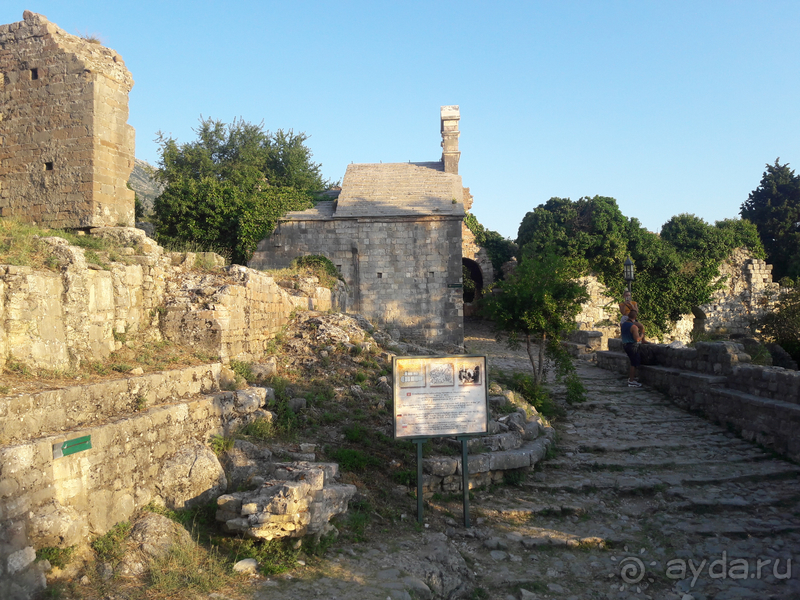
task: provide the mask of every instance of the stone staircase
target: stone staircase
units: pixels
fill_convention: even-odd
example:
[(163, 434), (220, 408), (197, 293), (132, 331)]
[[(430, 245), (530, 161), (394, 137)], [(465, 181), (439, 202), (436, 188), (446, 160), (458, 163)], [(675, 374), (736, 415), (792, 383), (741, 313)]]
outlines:
[[(747, 440), (751, 440), (795, 461), (800, 460), (800, 438), (795, 434), (800, 428), (800, 372), (777, 367), (764, 367), (750, 364), (750, 358), (741, 345), (733, 342), (698, 343), (695, 348), (673, 347), (657, 344), (644, 344), (640, 346), (643, 363), (639, 370), (639, 381), (666, 393), (675, 404), (686, 410), (700, 412), (710, 419), (735, 431)], [(622, 349), (621, 339), (610, 339), (608, 351), (595, 353), (597, 366), (619, 373), (628, 373), (629, 361)]]

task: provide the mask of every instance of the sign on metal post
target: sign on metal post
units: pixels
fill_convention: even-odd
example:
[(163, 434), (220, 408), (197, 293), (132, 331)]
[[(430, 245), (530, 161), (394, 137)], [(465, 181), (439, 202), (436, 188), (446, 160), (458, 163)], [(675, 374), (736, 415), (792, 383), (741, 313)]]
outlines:
[(486, 356), (455, 355), (451, 356), (419, 357), (393, 357), (393, 395), (394, 399), (393, 430), (395, 439), (409, 439), (417, 442), (417, 471), (418, 521), (422, 523), (422, 469), (421, 442), (432, 437), (457, 437), (462, 443), (462, 470), (465, 490), (464, 499), (464, 525), (469, 528), (467, 443), (469, 436), (487, 435), (489, 418)]
[(59, 443), (53, 445), (53, 455), (54, 459), (60, 458), (86, 450), (91, 449), (91, 436), (86, 436), (77, 438)]

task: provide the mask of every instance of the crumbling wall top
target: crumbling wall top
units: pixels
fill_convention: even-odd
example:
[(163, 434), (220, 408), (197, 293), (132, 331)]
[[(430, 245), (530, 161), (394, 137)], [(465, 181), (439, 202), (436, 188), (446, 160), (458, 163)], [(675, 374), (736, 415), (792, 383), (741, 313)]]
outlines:
[(76, 61), (73, 68), (94, 73), (99, 73), (121, 84), (126, 85), (129, 92), (134, 83), (132, 76), (121, 57), (116, 51), (102, 45), (68, 33), (50, 21), (43, 15), (26, 10), (23, 14), (23, 21), (0, 26), (0, 49), (7, 50), (10, 44), (28, 41), (37, 41), (44, 46), (47, 40), (53, 40), (64, 51), (75, 55)]

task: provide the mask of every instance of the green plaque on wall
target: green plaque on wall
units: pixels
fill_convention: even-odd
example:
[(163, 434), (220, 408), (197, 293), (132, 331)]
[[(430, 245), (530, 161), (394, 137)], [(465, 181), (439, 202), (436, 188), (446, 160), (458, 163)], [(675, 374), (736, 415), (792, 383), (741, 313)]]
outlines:
[(53, 447), (53, 455), (54, 459), (73, 454), (86, 450), (91, 449), (91, 436), (86, 436), (55, 444)]

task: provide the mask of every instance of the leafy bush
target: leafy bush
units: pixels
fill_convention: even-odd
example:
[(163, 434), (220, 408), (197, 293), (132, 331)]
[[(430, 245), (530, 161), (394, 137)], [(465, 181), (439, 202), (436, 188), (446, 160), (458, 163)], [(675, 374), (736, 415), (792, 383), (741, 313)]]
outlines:
[(339, 463), (340, 467), (343, 471), (356, 472), (364, 472), (368, 466), (374, 467), (378, 467), (382, 465), (381, 461), (375, 456), (367, 454), (359, 449), (342, 448), (333, 450), (326, 450), (326, 454), (334, 461)]
[(767, 341), (778, 343), (796, 362), (800, 363), (800, 289), (794, 288), (777, 302), (774, 310), (764, 315), (756, 324), (763, 338)]
[(355, 424), (345, 428), (344, 431), (345, 440), (352, 443), (367, 443), (364, 445), (369, 445), (369, 430), (360, 424)]
[(273, 438), (275, 435), (275, 427), (270, 419), (258, 418), (243, 426), (238, 433), (243, 436), (252, 437), (261, 440), (267, 440)]
[(211, 450), (218, 456), (232, 449), (235, 442), (234, 438), (220, 435), (212, 435), (210, 441)]
[(312, 192), (324, 189), (329, 184), (320, 176), (320, 166), (311, 161), (311, 151), (304, 145), (307, 135), (279, 130), (274, 134), (263, 130), (263, 126), (238, 120), (228, 124), (210, 119), (201, 119), (197, 141), (179, 145), (174, 139), (160, 136), (161, 161), (157, 176), (165, 185), (164, 192), (154, 201), (154, 212), (157, 218), (156, 236), (160, 243), (193, 241), (211, 250), (215, 247), (226, 248), (235, 263), (246, 264), (260, 241), (272, 232), (281, 216), (288, 211), (305, 209), (313, 206)]
[(562, 414), (563, 410), (554, 402), (548, 390), (542, 385), (537, 385), (531, 376), (515, 372), (509, 386), (513, 391), (521, 393), (526, 400), (530, 404), (540, 413), (548, 417), (552, 417)]
[(76, 546), (71, 546), (66, 548), (50, 547), (46, 547), (36, 550), (36, 560), (48, 560), (52, 566), (58, 568), (64, 568), (70, 561)]
[(343, 279), (335, 265), (326, 257), (321, 255), (307, 255), (296, 258), (293, 262), (293, 266), (300, 269), (307, 269), (311, 271), (320, 279), (320, 283), (325, 287), (332, 288), (336, 281)]
[(116, 564), (121, 560), (125, 552), (125, 541), (130, 531), (132, 526), (130, 522), (127, 521), (118, 523), (110, 530), (105, 534), (95, 539), (90, 545), (98, 555), (101, 560)]
[(238, 560), (245, 558), (252, 558), (258, 561), (261, 573), (267, 576), (276, 575), (294, 569), (297, 565), (297, 558), (300, 551), (300, 546), (295, 547), (294, 540), (286, 538), (276, 538), (268, 541), (245, 540), (236, 540), (236, 547), (232, 548)]
[(568, 403), (572, 404), (586, 401), (586, 389), (575, 371), (566, 376), (565, 382), (567, 390), (566, 398)]
[(235, 360), (230, 360), (230, 367), (234, 372), (238, 376), (248, 383), (252, 383), (255, 381), (255, 377), (253, 373), (251, 363)]

